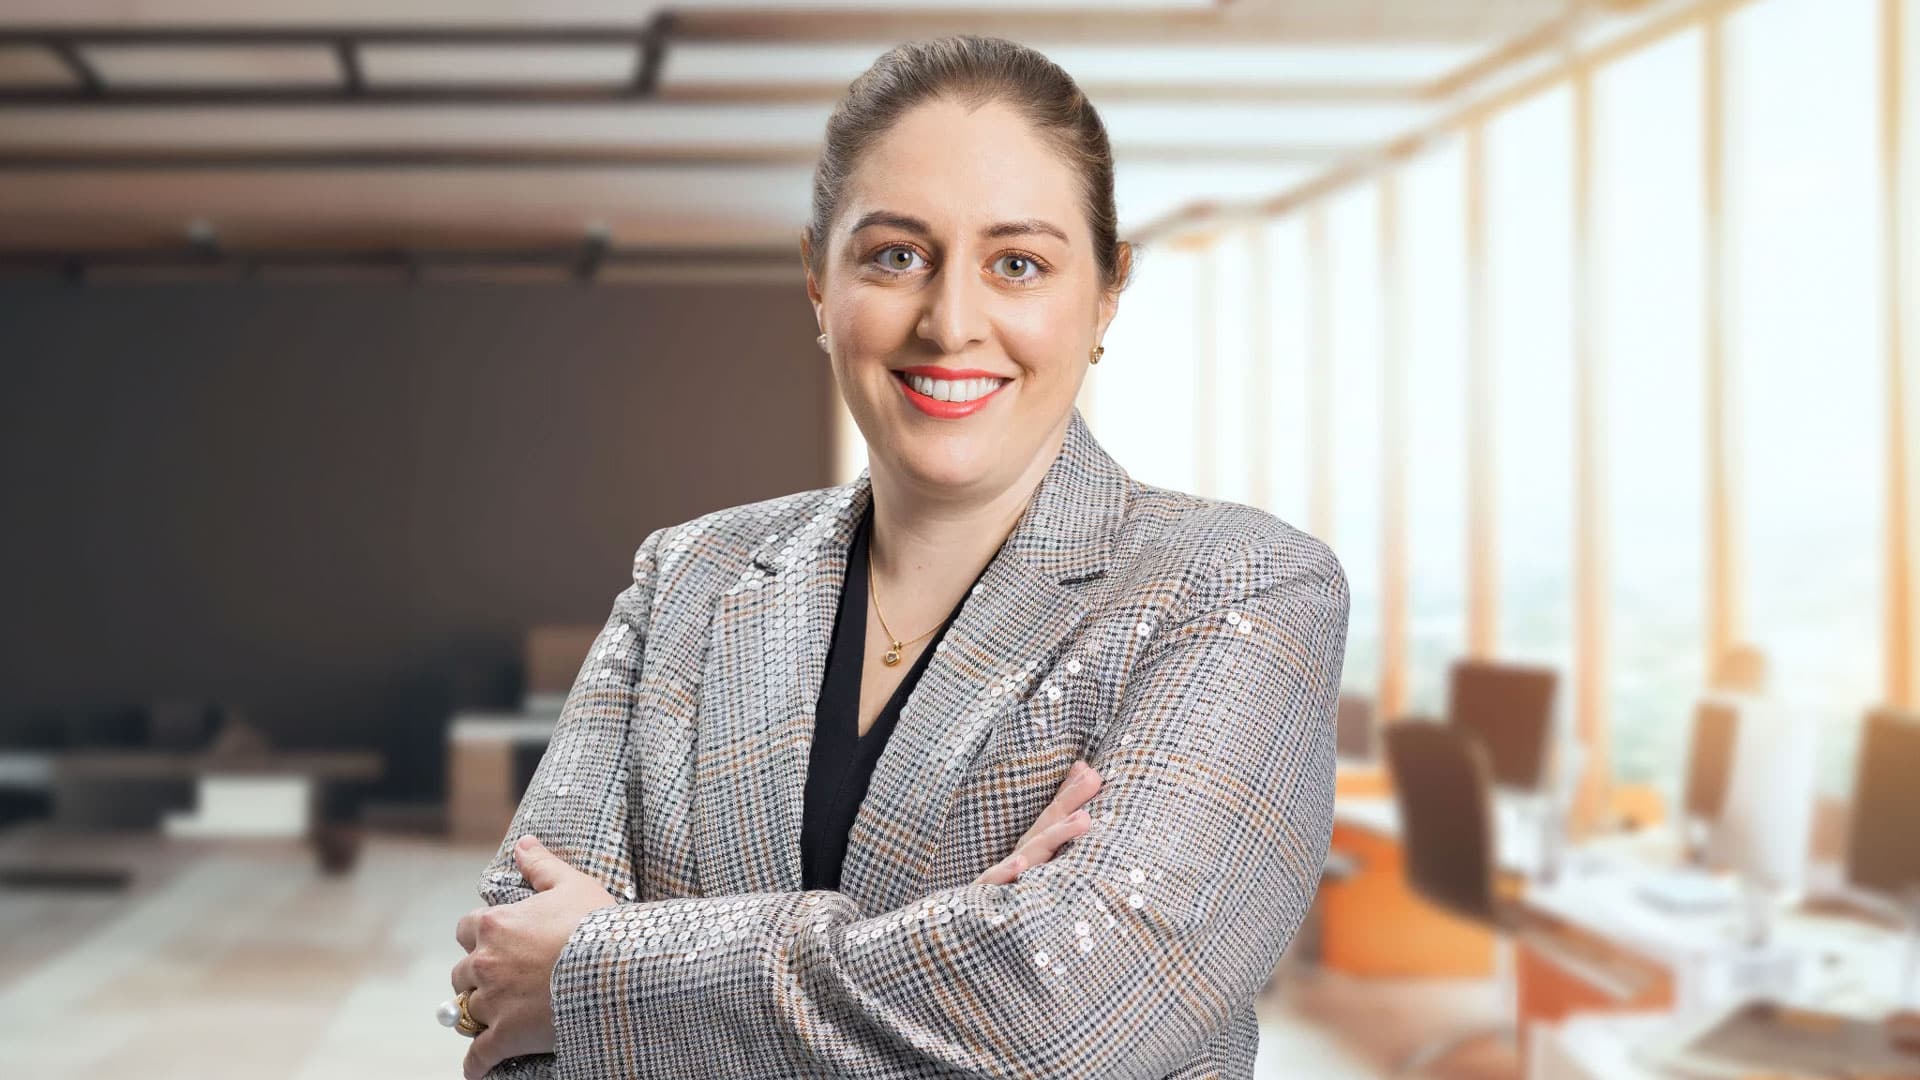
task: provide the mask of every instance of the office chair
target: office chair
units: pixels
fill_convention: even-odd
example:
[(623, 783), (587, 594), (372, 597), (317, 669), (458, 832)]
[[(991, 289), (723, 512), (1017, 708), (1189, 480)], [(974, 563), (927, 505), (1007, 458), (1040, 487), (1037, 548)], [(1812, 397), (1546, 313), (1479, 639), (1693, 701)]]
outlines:
[[(1388, 724), (1384, 730), (1387, 762), (1400, 819), (1401, 842), (1409, 887), (1430, 903), (1510, 939), (1524, 939), (1529, 946), (1616, 1000), (1629, 1000), (1643, 988), (1592, 958), (1573, 951), (1526, 917), (1522, 908), (1499, 890), (1492, 770), (1486, 748), (1472, 733), (1457, 727), (1417, 719)], [(1395, 1067), (1394, 1076), (1424, 1072), (1464, 1046), (1492, 1036), (1518, 1046), (1518, 991), (1510, 961), (1503, 957), (1496, 965), (1506, 1015), (1498, 1022), (1478, 1025), (1418, 1047)]]
[(1485, 746), (1492, 783), (1502, 790), (1548, 795), (1555, 775), (1552, 765), (1559, 725), (1560, 674), (1553, 667), (1489, 660), (1461, 659), (1449, 666), (1446, 711), (1447, 723), (1471, 734)]
[[(1397, 807), (1408, 884), (1417, 895), (1447, 912), (1505, 934), (1517, 919), (1495, 894), (1496, 856), (1491, 770), (1485, 747), (1469, 733), (1453, 726), (1408, 719), (1385, 727), (1386, 757)], [(1467, 1045), (1492, 1036), (1517, 1045), (1518, 1028), (1513, 1009), (1501, 1021), (1472, 1027), (1416, 1048), (1392, 1071), (1397, 1077), (1422, 1072)], [(1498, 963), (1503, 1002), (1514, 998), (1508, 964)]]
[(1388, 725), (1386, 735), (1388, 763), (1398, 806), (1409, 884), (1426, 899), (1455, 915), (1484, 924), (1496, 923), (1502, 918), (1494, 890), (1496, 856), (1491, 772), (1485, 748), (1469, 734), (1450, 726), (1415, 719)]

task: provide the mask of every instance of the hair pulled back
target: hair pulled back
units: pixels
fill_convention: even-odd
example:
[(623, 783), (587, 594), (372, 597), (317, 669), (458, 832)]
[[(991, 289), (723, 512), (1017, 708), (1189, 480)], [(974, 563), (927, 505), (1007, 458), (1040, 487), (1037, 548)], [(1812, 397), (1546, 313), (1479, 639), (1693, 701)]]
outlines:
[(1021, 113), (1077, 173), (1102, 287), (1115, 293), (1123, 287), (1114, 190), (1114, 167), (1108, 136), (1098, 113), (1070, 75), (1038, 51), (1005, 39), (970, 35), (958, 35), (898, 45), (881, 56), (852, 83), (828, 120), (824, 150), (814, 172), (810, 218), (805, 230), (814, 276), (821, 277), (831, 227), (844, 203), (846, 184), (864, 152), (912, 107), (935, 100), (950, 100), (972, 110), (991, 102), (1004, 103)]

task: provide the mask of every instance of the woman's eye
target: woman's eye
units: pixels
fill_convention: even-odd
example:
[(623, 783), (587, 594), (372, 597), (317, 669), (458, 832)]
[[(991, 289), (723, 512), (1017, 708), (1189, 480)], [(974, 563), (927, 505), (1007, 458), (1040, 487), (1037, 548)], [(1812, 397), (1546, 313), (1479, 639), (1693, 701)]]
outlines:
[(883, 265), (887, 270), (903, 272), (911, 270), (915, 267), (913, 261), (919, 254), (911, 248), (900, 246), (894, 246), (882, 249), (879, 255)]
[(1022, 255), (1008, 254), (995, 261), (1006, 269), (1005, 276), (1015, 280), (1029, 280), (1039, 276), (1039, 266), (1031, 259)]

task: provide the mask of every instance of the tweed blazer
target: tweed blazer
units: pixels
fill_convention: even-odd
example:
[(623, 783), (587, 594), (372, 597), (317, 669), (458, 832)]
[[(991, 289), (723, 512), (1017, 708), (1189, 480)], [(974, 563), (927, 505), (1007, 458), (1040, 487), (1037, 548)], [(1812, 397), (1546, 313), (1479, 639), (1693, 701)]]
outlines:
[[(800, 817), (816, 705), (852, 532), (872, 497), (868, 471), (848, 483), (721, 510), (648, 535), (565, 704), (554, 735), (478, 888), (488, 905), (532, 895), (511, 857), (512, 839), (531, 832), (622, 901), (587, 914), (569, 938), (550, 976), (557, 1051), (501, 1061), (491, 1078), (672, 1078), (1251, 1077), (1258, 1037), (1253, 1003), (1312, 902), (1331, 835), (1334, 785), (1334, 715), (1350, 605), (1345, 574), (1327, 545), (1262, 510), (1135, 482), (1096, 441), (1076, 408), (1061, 448), (905, 702), (851, 830), (840, 890), (801, 890)], [(1081, 757), (1103, 775), (1090, 830), (1008, 885), (972, 882), (1014, 848)]]

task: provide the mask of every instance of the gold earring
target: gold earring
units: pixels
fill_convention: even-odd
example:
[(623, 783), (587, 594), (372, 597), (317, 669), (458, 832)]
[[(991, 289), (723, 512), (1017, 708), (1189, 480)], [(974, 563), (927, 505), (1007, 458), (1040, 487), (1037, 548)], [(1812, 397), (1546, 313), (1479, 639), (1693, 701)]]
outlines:
[(1090, 353), (1090, 364), (1098, 364), (1104, 352), (1104, 346), (1095, 346)]
[(822, 333), (817, 336), (816, 340), (818, 345), (823, 352), (830, 352), (826, 333)]

